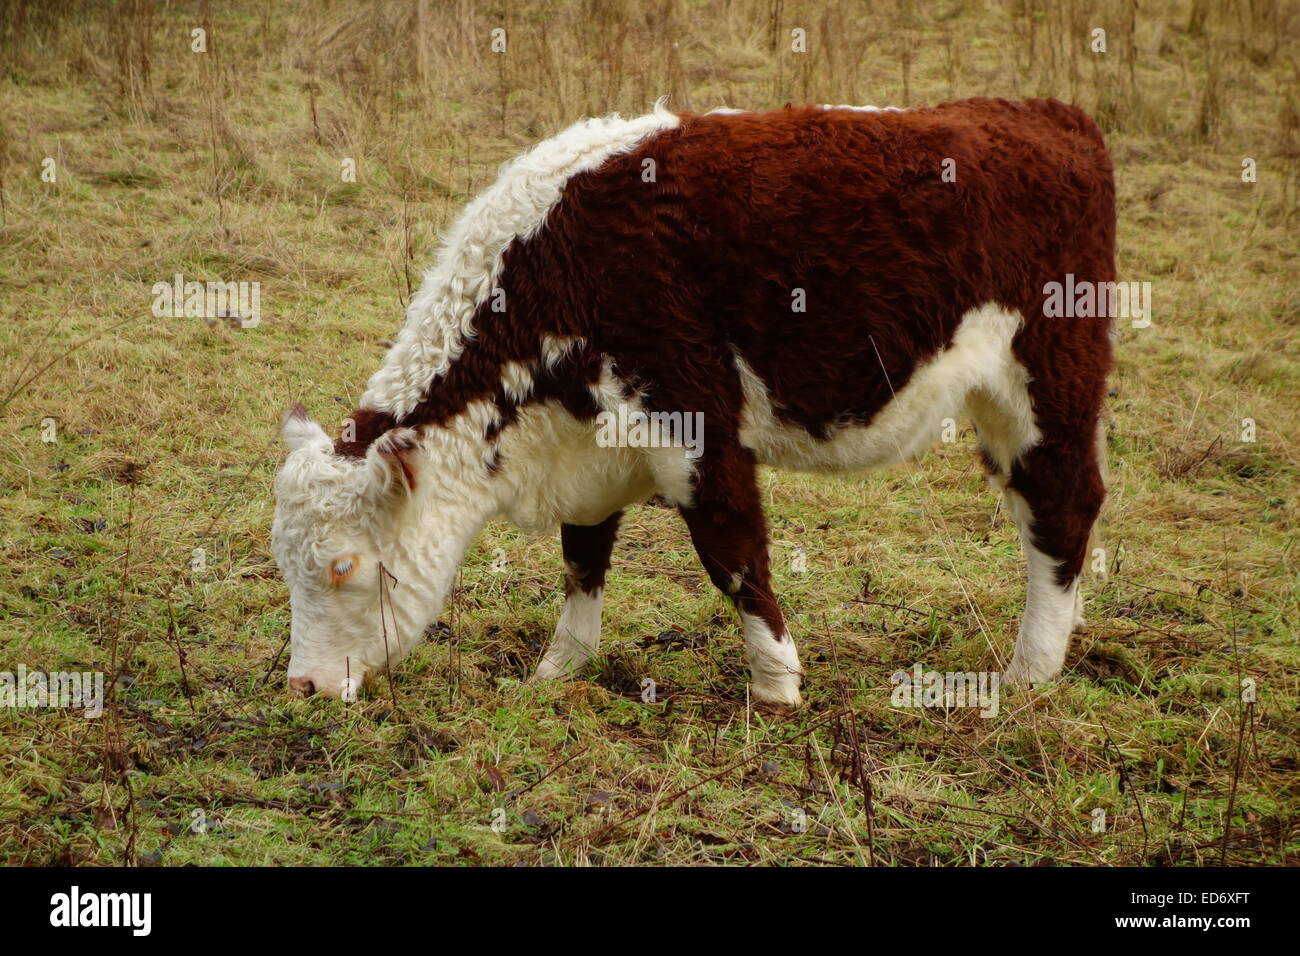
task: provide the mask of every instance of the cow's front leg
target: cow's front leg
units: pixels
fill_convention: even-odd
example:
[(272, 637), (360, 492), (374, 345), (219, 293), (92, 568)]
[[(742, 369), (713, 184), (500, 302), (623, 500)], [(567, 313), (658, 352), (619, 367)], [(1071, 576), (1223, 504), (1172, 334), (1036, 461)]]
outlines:
[(601, 615), (605, 578), (622, 513), (617, 512), (595, 526), (562, 525), (561, 536), (566, 569), (565, 584), (565, 601), (554, 636), (535, 672), (533, 680), (552, 680), (570, 677), (582, 668), (598, 649), (601, 629)]
[(801, 706), (800, 683), (802, 672), (797, 651), (771, 588), (766, 531), (753, 454), (739, 445), (715, 446), (710, 446), (696, 473), (695, 495), (691, 506), (680, 509), (700, 558), (713, 583), (734, 601), (741, 615), (754, 700), (784, 709)]

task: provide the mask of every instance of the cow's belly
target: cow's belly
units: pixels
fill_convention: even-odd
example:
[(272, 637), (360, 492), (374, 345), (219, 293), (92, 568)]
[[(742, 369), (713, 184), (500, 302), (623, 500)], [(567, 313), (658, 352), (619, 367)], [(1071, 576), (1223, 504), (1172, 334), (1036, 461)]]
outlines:
[(631, 504), (647, 499), (656, 492), (654, 476), (644, 454), (638, 449), (603, 447), (597, 443), (595, 425), (577, 420), (556, 403), (550, 402), (521, 409), (519, 421), (504, 432), (501, 450), (504, 462), (503, 475), (511, 490), (504, 498), (503, 512), (507, 520), (529, 532), (548, 532), (562, 523), (592, 526)]
[(834, 472), (868, 470), (914, 458), (937, 442), (966, 415), (968, 401), (975, 395), (1024, 395), (1024, 373), (1011, 352), (1011, 342), (1022, 321), (1020, 315), (991, 304), (966, 312), (949, 346), (914, 371), (905, 385), (864, 425), (846, 425), (833, 430), (829, 439), (817, 439), (800, 426), (783, 423), (775, 414), (767, 387), (739, 355), (736, 359), (745, 399), (740, 438), (761, 463), (784, 469)]

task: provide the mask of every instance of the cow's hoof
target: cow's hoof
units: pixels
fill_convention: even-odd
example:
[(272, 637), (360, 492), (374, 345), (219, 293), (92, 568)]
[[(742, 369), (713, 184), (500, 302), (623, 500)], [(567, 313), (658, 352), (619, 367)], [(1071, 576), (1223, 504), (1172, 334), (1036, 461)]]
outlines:
[(1060, 667), (1053, 668), (1047, 665), (1027, 664), (1020, 660), (1014, 658), (1002, 676), (1001, 683), (1008, 686), (1016, 686), (1035, 685), (1051, 681), (1059, 675)]
[(558, 664), (547, 659), (543, 658), (537, 667), (529, 682), (535, 684), (569, 680), (576, 674), (577, 668), (570, 664)]
[(792, 716), (804, 706), (801, 696), (796, 693), (793, 702), (781, 701), (773, 701), (751, 698), (751, 705), (754, 710), (773, 716), (782, 717)]
[(803, 701), (799, 691), (799, 675), (786, 674), (775, 680), (751, 684), (750, 695), (751, 705), (756, 709), (775, 714), (789, 714), (803, 707)]

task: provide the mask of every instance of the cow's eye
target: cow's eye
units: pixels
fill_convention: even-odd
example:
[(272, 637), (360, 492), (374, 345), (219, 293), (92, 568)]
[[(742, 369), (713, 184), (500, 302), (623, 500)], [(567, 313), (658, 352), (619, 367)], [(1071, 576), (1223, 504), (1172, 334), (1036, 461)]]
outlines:
[(330, 565), (330, 572), (331, 584), (335, 587), (339, 586), (356, 571), (360, 563), (360, 556), (356, 554), (352, 554), (335, 558)]

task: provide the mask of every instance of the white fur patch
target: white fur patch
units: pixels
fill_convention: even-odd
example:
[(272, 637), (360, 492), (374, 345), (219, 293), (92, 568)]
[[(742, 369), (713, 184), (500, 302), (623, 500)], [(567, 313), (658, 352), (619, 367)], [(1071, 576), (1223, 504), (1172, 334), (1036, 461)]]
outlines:
[(598, 650), (600, 641), (603, 589), (598, 588), (589, 593), (576, 589), (567, 596), (552, 640), (536, 670), (533, 679), (539, 681), (560, 679), (572, 676), (579, 671)]
[(548, 370), (552, 369), (570, 352), (585, 345), (585, 341), (582, 337), (570, 338), (560, 337), (545, 333), (542, 338), (541, 359), (544, 365)]
[(1082, 622), (1082, 606), (1077, 577), (1068, 588), (1060, 588), (1055, 576), (1060, 562), (1040, 551), (1032, 542), (1029, 531), (1032, 523), (1032, 513), (1025, 499), (1012, 488), (1004, 492), (1009, 512), (1019, 531), (1028, 566), (1028, 581), (1026, 601), (1013, 656), (1004, 676), (1006, 683), (1029, 683), (1050, 680), (1058, 675), (1064, 663), (1076, 621)]
[[(673, 505), (688, 506), (692, 500), (695, 463), (687, 454), (687, 448), (673, 446), (668, 436), (663, 434), (655, 424), (654, 440), (657, 447), (638, 449), (649, 469), (658, 493)], [(641, 396), (627, 388), (616, 376), (612, 361), (607, 357), (604, 361), (598, 382), (588, 386), (593, 399), (601, 410), (617, 416), (621, 404), (627, 413), (644, 412)]]
[(753, 698), (758, 701), (794, 707), (803, 705), (799, 691), (802, 669), (794, 642), (787, 632), (779, 642), (765, 621), (760, 616), (741, 612), (747, 656), (751, 672), (751, 690)]
[(603, 359), (600, 375), (597, 381), (588, 385), (589, 390), (596, 405), (603, 410), (614, 410), (621, 402), (625, 401), (625, 392), (623, 384), (615, 375), (613, 369), (613, 360), (606, 355)]
[(822, 108), (825, 110), (844, 110), (860, 112), (901, 112), (906, 111), (902, 108), (890, 107), (878, 107), (867, 105), (860, 106), (823, 104)]
[(503, 390), (508, 399), (518, 402), (524, 401), (532, 391), (533, 385), (532, 370), (526, 365), (519, 362), (507, 362), (502, 368), (502, 382)]
[[(877, 468), (915, 457), (939, 440), (947, 418), (957, 422), (966, 416), (971, 397), (1009, 407), (1005, 444), (1020, 451), (1038, 439), (1026, 392), (1027, 375), (1011, 353), (1011, 341), (1022, 321), (1020, 315), (990, 304), (966, 312), (949, 346), (915, 370), (906, 383), (867, 425), (840, 428), (826, 441), (817, 440), (801, 427), (784, 425), (776, 416), (766, 386), (738, 353), (735, 358), (745, 398), (740, 437), (763, 464), (798, 470), (842, 472)], [(879, 368), (864, 370), (863, 375), (882, 374)]]
[(361, 400), (362, 407), (383, 411), (400, 420), (416, 406), (435, 377), (446, 372), (473, 335), (472, 319), (478, 306), (489, 297), (500, 274), (504, 252), (514, 240), (531, 238), (544, 224), (551, 209), (559, 202), (564, 185), (575, 175), (597, 169), (612, 157), (633, 150), (648, 138), (679, 125), (681, 119), (666, 110), (661, 99), (651, 114), (627, 120), (615, 116), (586, 120), (545, 141), (503, 166), (496, 182), (469, 204), (447, 235), (436, 262), (408, 306), (406, 322), (380, 370), (373, 375)]
[(596, 525), (614, 512), (654, 494), (656, 489), (646, 450), (635, 448), (604, 448), (597, 443), (597, 430), (593, 422), (580, 422), (556, 401), (521, 406), (516, 422), (502, 432), (498, 443), (502, 467), (490, 485), (501, 510), (512, 523), (528, 531), (550, 532), (560, 523)]
[(317, 451), (333, 451), (333, 442), (318, 423), (307, 418), (290, 416), (286, 418), (282, 426), (282, 440), (287, 451), (291, 454), (304, 448), (313, 448)]

